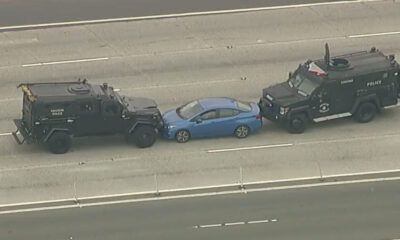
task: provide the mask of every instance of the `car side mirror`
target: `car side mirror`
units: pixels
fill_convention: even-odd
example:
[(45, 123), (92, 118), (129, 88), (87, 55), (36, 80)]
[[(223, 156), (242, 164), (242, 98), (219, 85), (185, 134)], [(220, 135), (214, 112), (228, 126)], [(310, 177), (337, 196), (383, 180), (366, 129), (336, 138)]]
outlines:
[(202, 123), (203, 120), (201, 118), (197, 118), (199, 119), (196, 119), (196, 122), (197, 124)]

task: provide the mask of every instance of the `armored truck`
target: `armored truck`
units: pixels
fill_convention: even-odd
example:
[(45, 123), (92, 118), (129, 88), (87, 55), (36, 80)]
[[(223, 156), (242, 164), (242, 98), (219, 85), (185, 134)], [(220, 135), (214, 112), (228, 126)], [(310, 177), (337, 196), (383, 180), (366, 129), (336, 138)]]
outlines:
[(19, 144), (26, 143), (42, 143), (48, 145), (51, 152), (58, 154), (67, 152), (71, 146), (71, 141), (73, 137), (116, 134), (123, 134), (129, 143), (133, 143), (142, 148), (152, 146), (156, 139), (157, 131), (163, 126), (160, 112), (154, 100), (143, 98), (121, 96), (114, 88), (105, 83), (101, 85), (90, 84), (85, 80), (80, 80), (73, 82), (41, 83), (24, 83), (17, 86), (23, 90), (23, 101), (22, 118), (13, 120), (18, 129), (12, 134)]
[(400, 68), (393, 55), (385, 55), (374, 47), (367, 51), (351, 53), (331, 58), (328, 45), (325, 44), (325, 58), (317, 60), (309, 60), (299, 66), (294, 72), (290, 73), (287, 81), (263, 89), (259, 105), (263, 116), (268, 119), (282, 124), (292, 133), (302, 133), (309, 122), (318, 122), (342, 117), (353, 116), (358, 122), (365, 123), (371, 121), (378, 112), (385, 107), (397, 104), (399, 95)]

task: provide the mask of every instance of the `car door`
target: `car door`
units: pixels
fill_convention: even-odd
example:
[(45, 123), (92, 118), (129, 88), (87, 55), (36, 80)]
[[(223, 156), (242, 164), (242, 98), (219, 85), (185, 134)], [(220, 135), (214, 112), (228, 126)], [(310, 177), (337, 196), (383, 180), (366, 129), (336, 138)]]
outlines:
[(209, 137), (215, 135), (215, 131), (217, 130), (215, 123), (217, 117), (217, 113), (216, 109), (212, 109), (214, 110), (208, 110), (195, 117), (191, 120), (193, 123), (193, 125), (190, 130), (192, 137)]
[(234, 109), (226, 108), (222, 108), (224, 109), (218, 109), (217, 114), (218, 117), (215, 121), (215, 128), (217, 128), (216, 133), (221, 136), (224, 135), (232, 135), (234, 132), (238, 124), (237, 125), (237, 120), (239, 112), (238, 110)]

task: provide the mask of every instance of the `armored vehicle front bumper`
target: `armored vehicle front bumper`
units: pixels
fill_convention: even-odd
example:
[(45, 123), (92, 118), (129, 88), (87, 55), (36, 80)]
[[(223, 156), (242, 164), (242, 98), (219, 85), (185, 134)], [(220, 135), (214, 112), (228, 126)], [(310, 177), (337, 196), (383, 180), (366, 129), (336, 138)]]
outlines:
[(262, 116), (267, 119), (276, 122), (281, 123), (285, 122), (286, 118), (286, 116), (279, 113), (279, 106), (275, 105), (275, 104), (264, 97), (262, 97), (258, 103), (260, 110)]
[(31, 135), (27, 129), (24, 125), (22, 119), (15, 119), (13, 120), (17, 128), (17, 130), (13, 132), (12, 133), (13, 137), (14, 137), (18, 144), (23, 144), (24, 142), (31, 143), (34, 141)]

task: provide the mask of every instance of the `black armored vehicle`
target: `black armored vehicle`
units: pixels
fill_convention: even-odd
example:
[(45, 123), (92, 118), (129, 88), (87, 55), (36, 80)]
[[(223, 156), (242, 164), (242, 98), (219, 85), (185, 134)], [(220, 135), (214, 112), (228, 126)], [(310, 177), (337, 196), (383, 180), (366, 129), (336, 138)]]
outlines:
[(123, 134), (129, 142), (134, 143), (140, 148), (149, 147), (154, 144), (158, 130), (162, 125), (161, 113), (152, 99), (120, 96), (112, 87), (106, 84), (100, 85), (89, 84), (86, 80), (72, 82), (50, 83), (31, 83), (19, 85), (23, 92), (23, 100), (22, 119), (14, 119), (18, 130), (12, 134), (20, 145), (24, 142), (33, 143), (46, 143), (52, 153), (66, 153), (71, 146), (71, 141), (73, 137), (96, 135)]
[(267, 119), (281, 123), (292, 133), (303, 133), (309, 121), (318, 122), (352, 115), (358, 121), (363, 123), (371, 121), (377, 113), (384, 107), (397, 104), (399, 95), (400, 68), (393, 55), (385, 55), (374, 47), (367, 51), (352, 53), (331, 58), (328, 45), (325, 44), (325, 58), (313, 61), (309, 60), (300, 65), (294, 73), (289, 73), (288, 81), (264, 88), (259, 103), (262, 114)]

